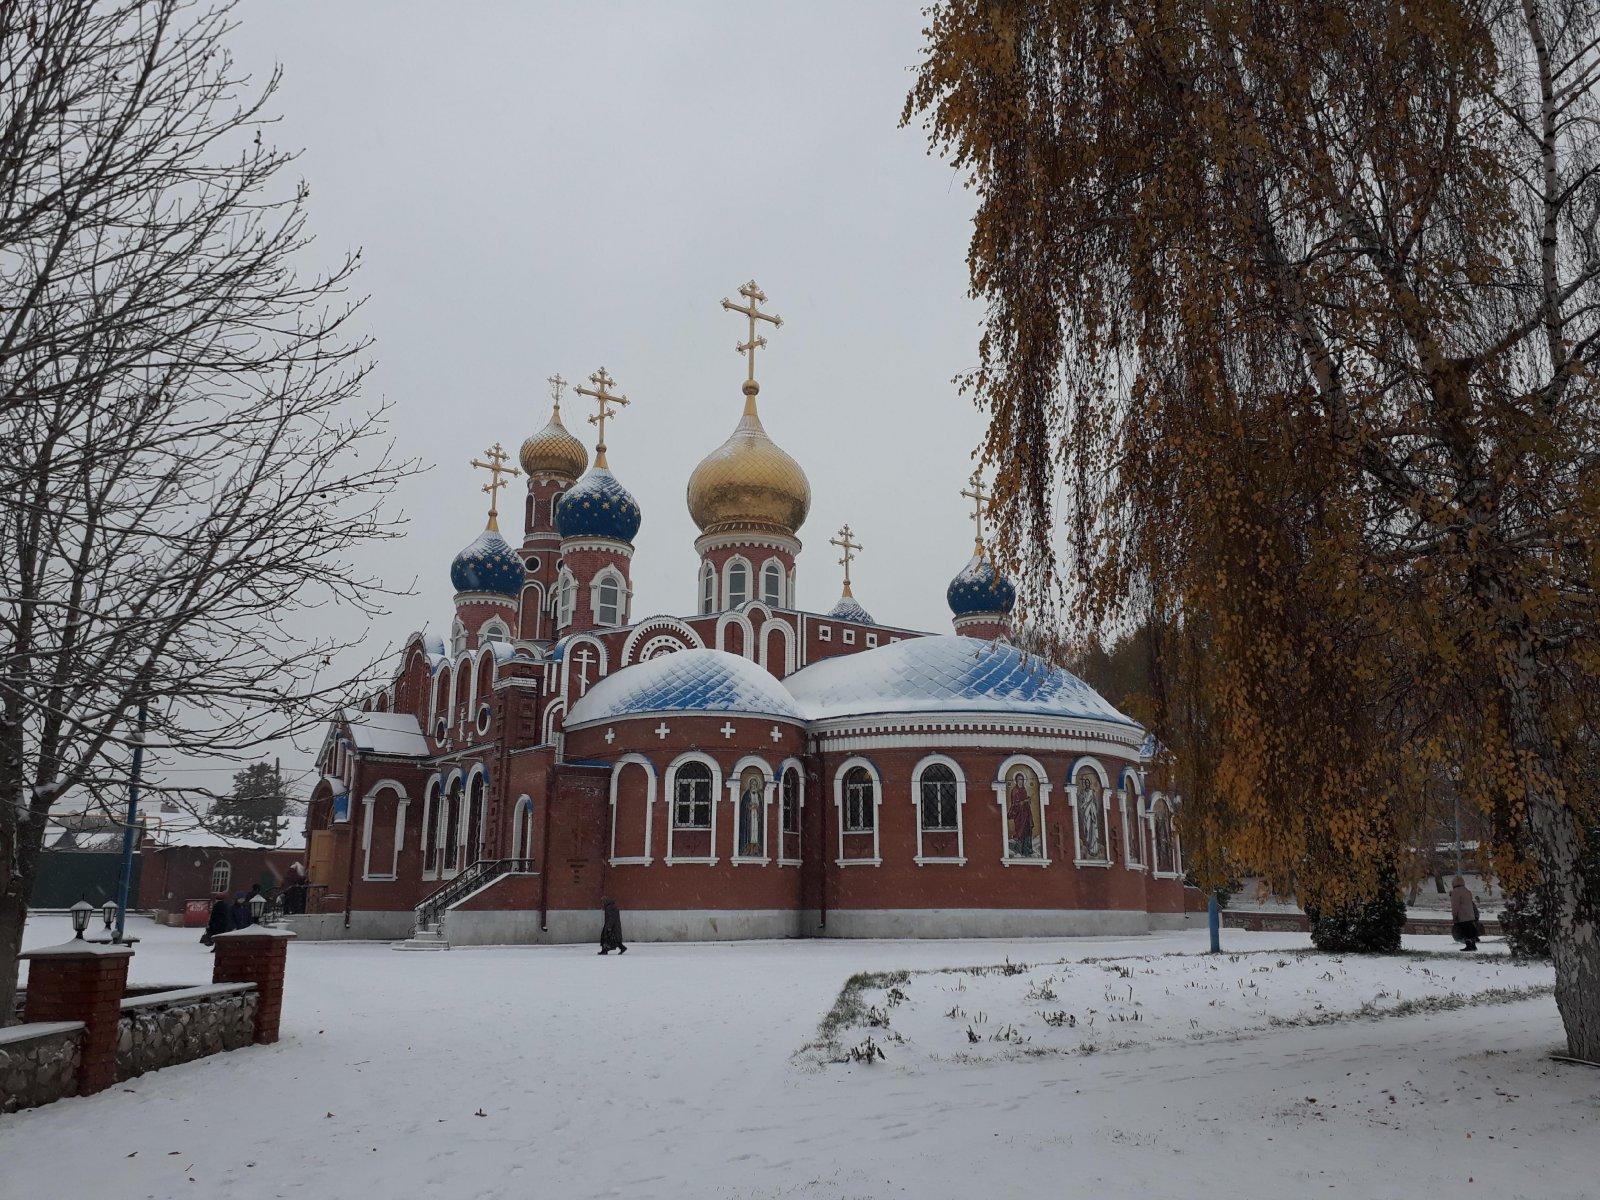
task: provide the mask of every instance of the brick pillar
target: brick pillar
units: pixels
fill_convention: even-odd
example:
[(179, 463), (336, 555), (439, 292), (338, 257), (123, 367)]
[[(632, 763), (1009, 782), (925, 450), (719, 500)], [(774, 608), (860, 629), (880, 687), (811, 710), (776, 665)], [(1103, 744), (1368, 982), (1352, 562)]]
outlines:
[(258, 1004), (255, 1021), (254, 1041), (259, 1044), (274, 1044), (278, 1039), (284, 976), (288, 943), (295, 935), (290, 931), (253, 925), (247, 929), (216, 935), (213, 940), (214, 954), (213, 983), (254, 982), (258, 991)]
[(121, 1003), (125, 989), (132, 948), (75, 940), (60, 945), (27, 952), (20, 957), (30, 962), (24, 1020), (28, 1022), (82, 1021), (85, 1025), (79, 1076), (79, 1094), (86, 1095), (106, 1089), (116, 1080), (116, 1056)]

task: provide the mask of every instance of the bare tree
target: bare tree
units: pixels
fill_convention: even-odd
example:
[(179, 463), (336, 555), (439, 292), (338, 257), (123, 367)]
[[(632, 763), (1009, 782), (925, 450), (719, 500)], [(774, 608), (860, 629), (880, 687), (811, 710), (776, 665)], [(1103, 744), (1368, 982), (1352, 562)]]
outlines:
[(412, 465), (393, 461), (379, 409), (356, 404), (367, 367), (366, 342), (348, 330), (356, 303), (344, 296), (357, 256), (313, 276), (296, 269), (308, 244), (305, 186), (287, 177), (293, 157), (262, 139), (277, 73), (254, 87), (227, 53), (233, 7), (180, 0), (44, 0), (0, 4), (0, 446), (0, 876), (0, 1023), (10, 1016), (23, 921), (49, 807), (70, 791), (102, 803), (122, 795), (141, 707), (148, 715), (147, 745), (159, 753), (234, 758), (325, 713), (345, 684), (324, 678), (341, 645), (296, 634), (294, 614), (340, 602), (373, 610), (381, 590), (350, 561), (362, 543), (394, 533), (378, 504)]

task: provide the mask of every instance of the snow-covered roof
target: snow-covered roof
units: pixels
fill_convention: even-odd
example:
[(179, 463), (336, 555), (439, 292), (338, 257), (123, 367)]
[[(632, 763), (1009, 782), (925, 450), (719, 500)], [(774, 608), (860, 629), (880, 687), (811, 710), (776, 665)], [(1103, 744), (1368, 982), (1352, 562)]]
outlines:
[(413, 757), (425, 757), (429, 752), (427, 743), (415, 714), (387, 712), (362, 712), (358, 710), (347, 710), (345, 716), (353, 742), (358, 749), (380, 754)]
[(750, 660), (718, 650), (688, 649), (641, 662), (614, 673), (594, 685), (571, 709), (565, 721), (568, 728), (592, 722), (640, 714), (673, 711), (739, 712), (804, 720), (802, 711), (780, 681)]
[(962, 636), (946, 635), (908, 639), (857, 654), (835, 657), (808, 667), (787, 679), (788, 689), (811, 720), (882, 713), (1012, 713), (1108, 721), (1137, 730), (1138, 724), (1122, 714), (1078, 677), (1003, 643)]
[(306, 844), (303, 829), (293, 828), (284, 831), (275, 845), (248, 838), (228, 836), (197, 825), (182, 829), (174, 829), (166, 827), (153, 828), (146, 834), (143, 845), (155, 848), (177, 847), (182, 848), (232, 848), (254, 850), (305, 850)]

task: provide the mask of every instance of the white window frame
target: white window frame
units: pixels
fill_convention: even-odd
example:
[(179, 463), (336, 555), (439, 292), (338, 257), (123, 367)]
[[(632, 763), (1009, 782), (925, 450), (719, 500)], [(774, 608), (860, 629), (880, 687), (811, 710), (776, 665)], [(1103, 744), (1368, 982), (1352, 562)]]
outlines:
[[(1003, 866), (1031, 866), (1048, 867), (1051, 863), (1048, 833), (1048, 811), (1051, 787), (1049, 775), (1038, 760), (1028, 755), (1017, 754), (1009, 757), (1002, 763), (993, 784), (1000, 818), (1000, 830)], [(1009, 776), (1014, 768), (1021, 766), (1032, 770), (1038, 781), (1040, 805), (1038, 838), (1043, 854), (1036, 858), (1013, 857), (1010, 852), (1008, 809)]]
[[(806, 776), (804, 768), (798, 759), (790, 758), (780, 763), (777, 770), (777, 807), (779, 815), (779, 832), (777, 860), (779, 866), (801, 866), (803, 859), (804, 815), (806, 792)], [(801, 849), (799, 855), (793, 858), (785, 857), (786, 831), (783, 827), (783, 807), (782, 784), (787, 773), (792, 770), (798, 780), (797, 793), (797, 836)]]
[[(727, 560), (723, 569), (723, 609), (730, 610), (738, 607), (751, 598), (751, 585), (754, 579), (754, 573), (750, 561), (742, 555), (734, 555)], [(735, 601), (734, 596), (733, 579), (735, 566), (742, 566), (745, 583), (743, 594)]]
[(565, 629), (572, 624), (575, 616), (577, 581), (570, 569), (563, 565), (558, 575), (557, 584), (555, 591), (556, 603), (556, 624), (558, 629)]
[[(917, 833), (916, 862), (918, 866), (932, 864), (965, 865), (966, 861), (964, 842), (964, 811), (967, 787), (964, 772), (958, 762), (946, 755), (932, 754), (920, 760), (912, 771), (911, 796), (914, 807)], [(955, 777), (955, 831), (957, 843), (956, 856), (928, 856), (924, 850), (924, 832), (947, 833), (951, 830), (924, 830), (921, 791), (924, 773), (935, 765), (947, 767)]]
[[(719, 806), (716, 801), (722, 786), (722, 774), (718, 762), (709, 755), (699, 751), (686, 751), (675, 758), (667, 768), (665, 784), (665, 800), (669, 807), (667, 815), (667, 844), (665, 861), (667, 865), (690, 864), (716, 865), (717, 861), (717, 811)], [(692, 762), (700, 763), (710, 768), (711, 776), (709, 795), (710, 805), (709, 856), (680, 856), (676, 853), (675, 836), (679, 830), (677, 824), (677, 776), (682, 766)], [(698, 829), (686, 829), (682, 832), (702, 832)]]
[(467, 633), (465, 625), (458, 616), (452, 621), (451, 646), (451, 655), (458, 655), (466, 651)]
[[(631, 753), (620, 757), (614, 762), (610, 779), (611, 834), (609, 860), (611, 865), (648, 865), (652, 864), (653, 834), (653, 813), (656, 805), (658, 780), (653, 762), (643, 754)], [(644, 849), (644, 855), (622, 856), (617, 855), (617, 837), (619, 802), (619, 782), (623, 770), (630, 766), (643, 766), (647, 775), (647, 784)]]
[[(363, 798), (363, 872), (362, 877), (364, 881), (392, 881), (398, 878), (398, 866), (403, 846), (406, 813), (409, 802), (408, 794), (402, 785), (391, 779), (385, 779), (373, 785)], [(387, 870), (373, 871), (371, 855), (372, 849), (372, 835), (377, 798), (383, 791), (395, 791), (398, 795), (396, 806), (396, 823), (393, 852)]]
[[(229, 860), (223, 858), (215, 861), (212, 865), (210, 877), (211, 894), (226, 897), (232, 885), (232, 866)], [(217, 880), (220, 872), (222, 879), (221, 887), (217, 886)]]
[[(872, 760), (859, 756), (852, 756), (836, 769), (833, 780), (836, 815), (838, 849), (836, 864), (841, 867), (854, 866), (881, 866), (881, 808), (883, 797), (883, 785), (880, 773)], [(856, 767), (864, 768), (873, 781), (873, 824), (871, 834), (873, 841), (871, 858), (848, 858), (844, 855), (845, 837), (864, 837), (866, 831), (845, 832), (845, 810), (844, 779)]]
[[(1145, 871), (1150, 868), (1144, 857), (1145, 844), (1143, 839), (1142, 786), (1135, 771), (1131, 768), (1123, 772), (1122, 787), (1119, 791), (1119, 807), (1123, 828), (1124, 865), (1128, 870)], [(1139, 847), (1136, 859), (1131, 852), (1135, 846)]]
[(525, 793), (520, 795), (513, 808), (512, 817), (512, 837), (511, 858), (516, 859), (532, 859), (534, 833), (533, 820), (534, 814), (532, 797)]
[[(590, 585), (591, 610), (596, 625), (606, 627), (621, 627), (626, 625), (631, 593), (623, 576), (614, 566), (608, 565), (596, 574)], [(606, 620), (602, 613), (602, 597), (604, 589), (608, 584), (616, 588), (617, 596), (614, 619)]]
[(864, 635), (865, 645), (869, 647), (876, 647), (878, 644), (878, 634), (869, 632)]
[[(1074, 865), (1080, 867), (1109, 868), (1114, 865), (1111, 859), (1109, 841), (1109, 798), (1112, 791), (1107, 773), (1098, 760), (1089, 756), (1082, 756), (1073, 763), (1067, 778), (1068, 801), (1071, 811), (1073, 833)], [(1080, 837), (1078, 791), (1076, 784), (1083, 770), (1091, 770), (1100, 784), (1100, 825), (1105, 851), (1105, 859), (1084, 858)]]
[(704, 560), (702, 566), (700, 580), (699, 611), (703, 615), (709, 615), (717, 611), (717, 574), (714, 564), (709, 560)]
[[(751, 755), (740, 759), (734, 766), (724, 784), (732, 816), (730, 828), (730, 862), (735, 865), (767, 865), (770, 861), (770, 818), (776, 780), (770, 765), (758, 756)], [(761, 809), (761, 827), (762, 843), (760, 855), (755, 857), (744, 856), (740, 852), (738, 837), (738, 806), (740, 798), (741, 778), (745, 770), (752, 767), (761, 771), (763, 778)]]
[[(784, 607), (786, 595), (786, 573), (781, 560), (776, 557), (769, 557), (762, 565), (760, 574), (759, 599), (770, 608)], [(776, 591), (769, 595), (768, 588), (769, 576), (774, 570), (777, 574)]]
[(480, 647), (492, 641), (511, 641), (510, 630), (506, 623), (498, 616), (492, 616), (480, 628), (478, 634), (478, 640)]
[(818, 637), (820, 641), (829, 642), (832, 640), (832, 631), (831, 626), (818, 624)]
[(852, 628), (845, 628), (841, 631), (843, 644), (852, 645), (855, 643), (855, 637), (856, 631)]

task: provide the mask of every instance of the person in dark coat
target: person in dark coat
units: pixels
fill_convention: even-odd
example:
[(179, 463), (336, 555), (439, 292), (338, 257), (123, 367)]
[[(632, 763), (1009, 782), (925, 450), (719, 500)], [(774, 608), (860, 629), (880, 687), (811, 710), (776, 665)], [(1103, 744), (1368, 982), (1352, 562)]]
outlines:
[(1463, 951), (1476, 951), (1481, 930), (1479, 912), (1475, 898), (1466, 885), (1463, 877), (1457, 874), (1454, 878), (1450, 896), (1452, 920), (1452, 933), (1456, 941), (1463, 942)]
[(232, 928), (231, 910), (227, 900), (219, 898), (213, 903), (207, 925), (201, 939), (203, 944), (211, 945), (216, 934), (230, 932)]
[(600, 954), (605, 955), (614, 949), (626, 954), (627, 946), (623, 943), (619, 910), (612, 899), (606, 897), (603, 901), (604, 917), (600, 940)]
[(296, 861), (286, 872), (283, 886), (284, 908), (287, 913), (297, 914), (305, 912), (305, 891), (306, 877), (302, 864)]
[(245, 892), (237, 892), (230, 911), (234, 930), (247, 929), (253, 922), (245, 896)]

